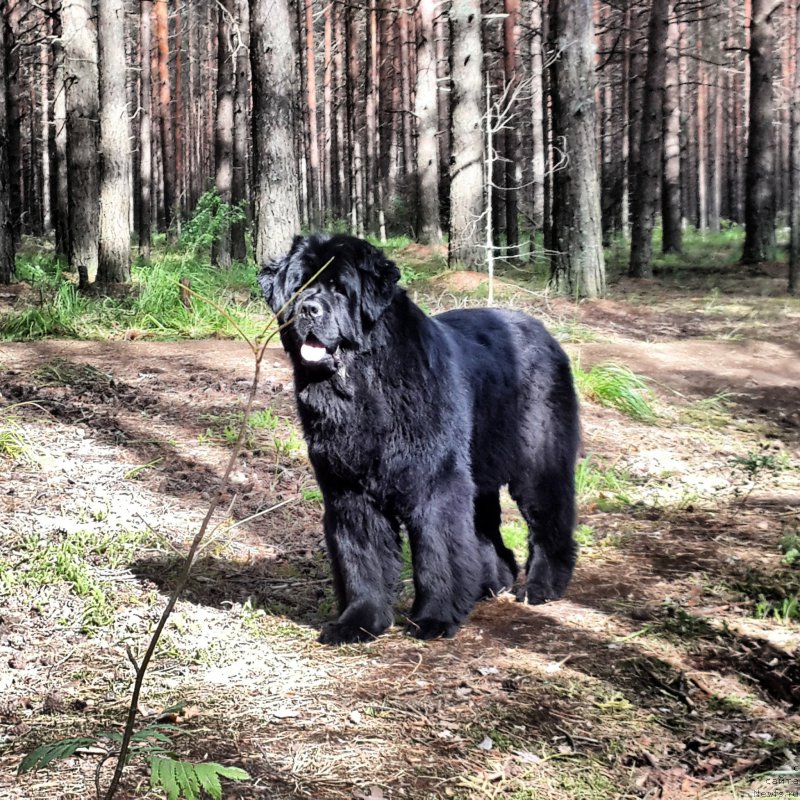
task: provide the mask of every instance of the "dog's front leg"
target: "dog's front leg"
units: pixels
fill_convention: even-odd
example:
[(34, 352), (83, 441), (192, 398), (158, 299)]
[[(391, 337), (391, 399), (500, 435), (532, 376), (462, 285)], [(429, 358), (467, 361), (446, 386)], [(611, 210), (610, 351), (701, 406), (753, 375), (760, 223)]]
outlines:
[(323, 489), (325, 504), (324, 529), (339, 605), (340, 616), (337, 620), (326, 624), (320, 633), (320, 642), (328, 644), (340, 644), (371, 640), (387, 629), (393, 622), (392, 600), (401, 562), (401, 548), (397, 528), (375, 506), (364, 493), (353, 491), (327, 492)]
[(407, 631), (410, 635), (423, 639), (454, 636), (482, 593), (483, 581), (483, 565), (480, 546), (475, 533), (472, 509), (473, 485), (468, 473), (455, 471), (448, 476), (442, 475), (430, 492), (418, 499), (407, 520), (414, 570), (415, 598)]

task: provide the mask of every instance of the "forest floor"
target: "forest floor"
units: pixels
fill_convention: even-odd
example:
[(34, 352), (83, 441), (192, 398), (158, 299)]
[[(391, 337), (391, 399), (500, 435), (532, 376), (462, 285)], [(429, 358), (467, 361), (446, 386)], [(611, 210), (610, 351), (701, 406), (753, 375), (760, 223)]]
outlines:
[[(460, 798), (555, 799), (792, 797), (800, 791), (800, 303), (779, 296), (783, 279), (761, 276), (665, 280), (616, 286), (611, 299), (575, 304), (501, 286), (501, 302), (527, 308), (545, 321), (583, 368), (612, 360), (649, 379), (659, 417), (648, 424), (584, 399), (584, 455), (579, 472), (581, 556), (564, 600), (533, 608), (502, 597), (480, 604), (455, 639), (423, 643), (403, 636), (399, 627), (370, 644), (333, 648), (316, 644), (320, 624), (333, 615), (332, 591), (321, 531), (321, 507), (294, 413), (289, 366), (279, 348), (268, 351), (254, 419), (216, 524), (155, 655), (140, 704), (143, 723), (168, 718), (180, 757), (244, 767), (252, 780), (225, 784), (226, 798)], [(0, 710), (0, 798), (68, 800), (92, 796), (97, 756), (88, 751), (39, 772), (16, 776), (16, 766), (35, 746), (64, 737), (121, 729), (134, 673), (125, 648), (140, 656), (223, 470), (253, 370), (249, 348), (235, 341), (47, 341), (0, 345)], [(481, 277), (457, 272), (416, 290), (427, 309), (479, 304)], [(119, 798), (154, 798), (143, 764), (128, 768)], [(516, 510), (506, 497), (503, 522), (510, 537), (521, 528)], [(398, 603), (398, 622), (408, 608), (407, 584)], [(177, 702), (184, 710), (159, 716)]]

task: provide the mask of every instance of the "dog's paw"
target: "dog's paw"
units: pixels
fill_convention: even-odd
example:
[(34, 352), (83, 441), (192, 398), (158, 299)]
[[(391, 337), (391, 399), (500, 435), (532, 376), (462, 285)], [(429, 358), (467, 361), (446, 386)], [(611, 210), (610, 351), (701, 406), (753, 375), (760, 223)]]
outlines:
[(366, 629), (353, 624), (334, 621), (325, 624), (322, 628), (318, 641), (323, 644), (338, 645), (370, 641), (376, 638), (376, 634), (372, 633)]
[(455, 623), (427, 617), (423, 617), (414, 620), (410, 620), (405, 632), (409, 635), (422, 640), (428, 640), (440, 638), (452, 638), (457, 632), (460, 626)]

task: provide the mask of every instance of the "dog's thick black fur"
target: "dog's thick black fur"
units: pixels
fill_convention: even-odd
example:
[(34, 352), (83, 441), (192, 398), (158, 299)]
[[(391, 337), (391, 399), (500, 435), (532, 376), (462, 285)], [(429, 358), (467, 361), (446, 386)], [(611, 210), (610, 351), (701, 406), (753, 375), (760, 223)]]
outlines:
[[(411, 544), (415, 593), (408, 632), (422, 639), (454, 635), (478, 599), (511, 587), (518, 573), (514, 557), (501, 539), (499, 489), (506, 484), (529, 526), (529, 554), (520, 598), (536, 604), (561, 597), (569, 583), (577, 554), (574, 542), (574, 467), (579, 441), (578, 409), (567, 356), (539, 322), (519, 312), (490, 309), (454, 311), (428, 318), (398, 286), (399, 269), (371, 244), (346, 235), (297, 237), (288, 256), (264, 267), (258, 277), (268, 304), (287, 324), (280, 336), (293, 363), (297, 403), (312, 463), (325, 500), (324, 528), (340, 607), (339, 619), (324, 626), (320, 640), (332, 644), (367, 640), (386, 630), (393, 621), (392, 603), (401, 563), (401, 525), (407, 529)], [(292, 296), (322, 268), (322, 272), (296, 297)]]

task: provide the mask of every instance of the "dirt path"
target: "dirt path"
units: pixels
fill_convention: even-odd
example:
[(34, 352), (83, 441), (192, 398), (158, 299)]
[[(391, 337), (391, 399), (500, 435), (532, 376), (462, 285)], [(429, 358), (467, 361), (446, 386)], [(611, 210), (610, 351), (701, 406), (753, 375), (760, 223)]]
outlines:
[[(281, 350), (270, 350), (257, 405), (270, 411), (250, 435), (219, 522), (156, 658), (140, 711), (151, 719), (166, 706), (185, 700), (192, 712), (180, 717), (176, 748), (183, 755), (245, 766), (254, 780), (225, 788), (229, 798), (491, 798), (746, 797), (772, 768), (800, 766), (800, 625), (771, 613), (799, 573), (781, 563), (780, 539), (800, 526), (797, 444), (800, 431), (800, 349), (790, 341), (641, 341), (621, 339), (568, 345), (583, 367), (613, 359), (652, 380), (662, 415), (657, 425), (647, 425), (592, 403), (584, 403), (587, 464), (581, 515), (583, 551), (572, 587), (564, 601), (531, 609), (502, 598), (480, 605), (456, 640), (423, 644), (394, 632), (369, 645), (331, 649), (315, 644), (318, 625), (332, 614), (332, 594), (321, 534), (321, 509), (293, 415), (290, 371)], [(91, 792), (94, 763), (88, 755), (68, 760), (57, 771), (14, 777), (21, 755), (45, 741), (119, 725), (132, 679), (124, 647), (140, 650), (224, 463), (229, 432), (251, 376), (251, 357), (246, 345), (226, 342), (49, 342), (0, 346), (0, 389), (4, 429), (18, 433), (23, 451), (0, 464), (0, 797), (81, 799)], [(144, 770), (131, 769), (123, 797), (150, 797)], [(755, 453), (767, 461), (751, 473), (734, 465)], [(503, 517), (512, 528), (520, 523), (509, 505)], [(408, 586), (398, 605), (398, 620), (408, 602)]]

